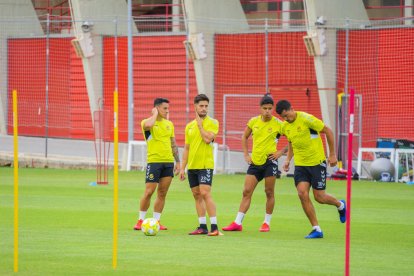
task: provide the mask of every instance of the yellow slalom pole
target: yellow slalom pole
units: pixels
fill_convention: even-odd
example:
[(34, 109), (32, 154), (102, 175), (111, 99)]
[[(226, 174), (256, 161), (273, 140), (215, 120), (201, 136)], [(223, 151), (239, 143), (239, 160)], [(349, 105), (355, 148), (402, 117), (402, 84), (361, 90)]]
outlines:
[(12, 93), (13, 101), (13, 119), (14, 151), (14, 272), (18, 272), (18, 124), (17, 101), (17, 91), (13, 89), (13, 95)]
[(113, 268), (116, 269), (117, 265), (117, 253), (118, 231), (118, 92), (116, 89), (114, 92), (114, 177), (114, 207), (113, 214), (114, 218), (113, 229)]

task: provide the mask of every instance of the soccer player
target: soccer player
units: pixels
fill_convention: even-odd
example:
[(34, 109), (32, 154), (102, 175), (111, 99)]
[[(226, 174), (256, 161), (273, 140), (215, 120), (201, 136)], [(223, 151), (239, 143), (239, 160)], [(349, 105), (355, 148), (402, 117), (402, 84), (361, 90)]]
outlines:
[[(277, 141), (280, 136), (282, 123), (281, 121), (272, 115), (272, 110), (274, 106), (274, 100), (269, 96), (264, 96), (260, 102), (261, 115), (254, 117), (249, 120), (242, 136), (242, 144), (245, 160), (249, 165), (245, 180), (241, 203), (235, 221), (226, 227), (222, 228), (225, 231), (242, 231), (242, 222), (250, 206), (252, 195), (258, 183), (263, 179), (265, 179), (266, 209), (264, 221), (259, 230), (261, 232), (266, 232), (270, 231), (270, 223), (275, 203), (274, 192), (275, 184), (275, 180), (278, 173), (278, 164), (277, 160), (283, 153), (287, 151), (287, 148), (277, 151)], [(248, 152), (248, 140), (251, 135), (253, 139), (253, 145), (251, 157)]]
[(326, 186), (326, 158), (320, 133), (324, 133), (328, 143), (329, 151), (329, 155), (327, 160), (330, 166), (335, 166), (337, 163), (337, 158), (334, 149), (334, 138), (332, 130), (321, 121), (312, 115), (302, 112), (294, 110), (289, 102), (285, 100), (280, 100), (276, 106), (276, 111), (285, 121), (282, 127), (282, 132), (287, 138), (289, 143), (287, 156), (283, 166), (284, 171), (288, 171), (291, 159), (295, 157), (295, 162), (294, 179), (299, 198), (303, 209), (311, 224), (313, 229), (305, 238), (309, 239), (318, 238), (323, 238), (323, 233), (319, 225), (314, 207), (309, 196), (310, 187), (312, 187), (314, 198), (318, 203), (333, 205), (337, 207), (340, 220), (343, 224), (346, 220), (346, 204), (344, 200), (338, 200), (331, 195), (325, 192)]
[[(211, 188), (213, 177), (214, 164), (213, 151), (213, 142), (218, 132), (219, 128), (218, 121), (212, 118), (207, 115), (209, 103), (209, 98), (204, 94), (199, 94), (194, 98), (195, 115), (195, 119), (186, 125), (185, 132), (185, 145), (181, 164), (180, 177), (181, 181), (185, 179), (185, 169), (188, 165), (188, 180), (194, 199), (199, 222), (199, 226), (195, 231), (188, 233), (191, 235), (198, 235), (207, 234), (210, 236), (217, 236), (222, 234), (218, 231), (216, 213), (216, 207), (211, 195)], [(209, 216), (212, 230), (208, 232), (206, 217), (206, 209)]]
[[(174, 174), (178, 175), (180, 167), (180, 163), (178, 150), (175, 139), (173, 123), (167, 119), (169, 111), (169, 100), (164, 98), (156, 98), (154, 101), (154, 106), (152, 110), (152, 116), (146, 119), (142, 120), (141, 125), (147, 145), (146, 187), (140, 202), (139, 220), (134, 227), (135, 230), (141, 230), (141, 226), (150, 205), (151, 198), (157, 187), (157, 196), (154, 205), (153, 217), (159, 221), (165, 204), (166, 196)], [(160, 224), (160, 230), (167, 230), (167, 227)], [(176, 163), (174, 168), (174, 159)]]

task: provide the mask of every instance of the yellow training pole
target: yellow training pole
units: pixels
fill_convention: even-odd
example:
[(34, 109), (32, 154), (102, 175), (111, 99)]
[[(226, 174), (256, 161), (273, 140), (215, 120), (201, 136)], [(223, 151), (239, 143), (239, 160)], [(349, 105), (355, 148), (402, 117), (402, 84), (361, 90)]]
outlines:
[(116, 269), (117, 265), (117, 251), (118, 229), (118, 92), (116, 89), (114, 92), (114, 208), (113, 212), (114, 216), (113, 231), (113, 268)]
[(17, 91), (13, 90), (13, 119), (14, 151), (14, 272), (18, 272), (18, 125), (17, 102)]

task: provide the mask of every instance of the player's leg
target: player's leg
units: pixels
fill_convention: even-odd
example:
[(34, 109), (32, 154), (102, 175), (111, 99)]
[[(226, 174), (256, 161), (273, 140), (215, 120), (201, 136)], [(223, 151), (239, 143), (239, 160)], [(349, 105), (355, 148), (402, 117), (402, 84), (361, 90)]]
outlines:
[(223, 235), (218, 231), (216, 212), (216, 205), (211, 195), (211, 186), (207, 184), (201, 184), (200, 187), (200, 192), (205, 203), (207, 212), (210, 218), (211, 230), (208, 234), (210, 236), (216, 236)]
[(297, 190), (302, 206), (302, 207), (312, 226), (312, 230), (309, 235), (308, 235), (304, 238), (321, 238), (323, 237), (323, 233), (319, 225), (316, 215), (315, 209), (313, 204), (309, 197), (310, 183), (308, 182), (301, 182), (296, 186)]
[(313, 189), (313, 192), (315, 200), (319, 203), (322, 204), (335, 205), (333, 206), (340, 207), (342, 203), (333, 196), (325, 192), (327, 191), (323, 190), (317, 190)]
[[(160, 222), (161, 214), (162, 214), (163, 208), (164, 210), (166, 196), (172, 180), (172, 177), (163, 177), (162, 179), (161, 177), (159, 184), (158, 183), (157, 195), (156, 199), (154, 203), (154, 208), (153, 217), (159, 221)], [(160, 223), (160, 228), (160, 230), (167, 230), (167, 227), (163, 225)]]
[(310, 201), (309, 193), (311, 185), (312, 174), (310, 168), (305, 166), (296, 166), (294, 174), (295, 183), (299, 199), (300, 199), (302, 207), (311, 224), (313, 229), (310, 234), (304, 238), (323, 238), (323, 233), (318, 223), (315, 210), (311, 200)]
[(270, 223), (274, 208), (275, 204), (275, 198), (274, 193), (276, 176), (270, 176), (269, 177), (265, 177), (265, 187), (264, 187), (266, 198), (266, 211), (264, 221), (262, 225), (259, 230), (261, 232), (266, 232), (270, 231)]
[[(254, 191), (259, 181), (257, 179), (255, 175), (246, 174), (245, 178), (244, 189), (243, 188), (242, 198), (239, 209), (239, 213), (240, 212), (244, 214), (247, 213), (251, 203), (251, 199)], [(241, 225), (241, 220), (240, 223)]]
[(158, 183), (154, 182), (148, 182), (147, 181), (145, 190), (141, 198), (140, 203), (140, 211), (147, 211), (150, 205), (151, 199), (152, 196), (156, 189)]
[[(154, 218), (160, 221), (161, 214), (165, 205), (165, 200), (174, 174), (173, 172), (174, 168), (174, 164), (172, 163), (165, 163), (167, 164), (162, 164), (162, 168), (160, 172), (160, 178), (157, 190), (157, 195), (156, 199), (154, 203), (154, 212), (153, 214)], [(167, 227), (164, 226), (160, 224), (160, 230), (167, 230)]]
[(262, 180), (264, 175), (264, 171), (260, 170), (260, 166), (250, 165), (248, 169), (245, 177), (245, 181), (242, 195), (242, 199), (239, 208), (239, 210), (234, 221), (227, 226), (222, 228), (223, 231), (242, 231), (242, 222), (246, 213), (250, 207), (251, 201), (252, 196), (255, 189), (260, 180)]
[(148, 182), (147, 181), (145, 190), (141, 198), (140, 203), (140, 209), (137, 223), (134, 227), (134, 230), (141, 230), (141, 226), (143, 221), (145, 218), (148, 209), (150, 205), (151, 198), (157, 186), (157, 182)]
[(339, 200), (334, 197), (326, 192), (326, 164), (324, 163), (317, 166), (312, 167), (312, 181), (311, 183), (313, 190), (314, 197), (317, 202), (321, 204), (326, 204), (336, 206), (339, 213), (340, 222), (344, 223), (346, 220), (346, 204), (344, 200)]
[(209, 216), (210, 217), (215, 217), (216, 215), (216, 207), (211, 195), (211, 187), (210, 185), (202, 184), (199, 186), (200, 190), (200, 194), (205, 204), (207, 213)]
[(211, 227), (210, 232), (207, 234), (210, 236), (217, 236), (220, 234), (218, 230), (217, 223), (216, 210), (216, 206), (211, 194), (211, 190), (213, 178), (213, 169), (203, 169), (198, 171), (199, 190), (207, 212), (209, 216)]
[(275, 198), (274, 193), (276, 177), (278, 173), (278, 165), (277, 160), (267, 160), (266, 165), (265, 163), (264, 168), (265, 174), (264, 172), (265, 184), (264, 189), (266, 197), (266, 211), (264, 221), (259, 230), (261, 232), (266, 232), (270, 231), (270, 223), (274, 208), (275, 202)]
[(299, 199), (300, 199), (302, 207), (312, 226), (314, 226), (318, 225), (318, 222), (313, 204), (309, 196), (310, 187), (310, 183), (308, 182), (299, 182), (296, 187)]
[(162, 213), (163, 209), (165, 205), (165, 201), (167, 193), (169, 189), (172, 179), (172, 177), (163, 177), (162, 179), (161, 177), (159, 184), (158, 183), (157, 195), (156, 199), (154, 203), (154, 212), (161, 213)]
[(151, 201), (151, 198), (156, 188), (159, 181), (160, 173), (160, 165), (157, 163), (149, 163), (148, 165), (147, 163), (146, 174), (146, 185), (145, 190), (140, 200), (140, 208), (138, 221), (134, 227), (135, 230), (139, 230), (141, 229), (141, 225), (143, 221), (144, 220)]
[(159, 163), (150, 163), (147, 165), (146, 172), (146, 187), (143, 195), (142, 196), (140, 203), (140, 211), (147, 211), (149, 207), (151, 198), (160, 180), (161, 171), (163, 166)]
[(206, 220), (206, 209), (200, 191), (200, 186), (197, 175), (196, 170), (188, 170), (188, 179), (191, 190), (195, 201), (195, 205), (199, 223), (199, 227), (197, 227), (194, 231), (189, 233), (190, 235), (194, 235), (207, 234), (208, 232)]

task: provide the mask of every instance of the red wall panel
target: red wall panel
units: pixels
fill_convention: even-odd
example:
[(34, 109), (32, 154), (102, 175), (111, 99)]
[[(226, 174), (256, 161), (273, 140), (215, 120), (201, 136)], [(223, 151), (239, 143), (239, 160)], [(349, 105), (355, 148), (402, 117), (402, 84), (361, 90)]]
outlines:
[[(83, 139), (93, 139), (93, 129), (82, 63), (75, 55), (69, 38), (49, 38), (50, 52), (48, 74), (48, 117), (46, 121), (46, 39), (8, 39), (8, 97), (11, 99), (11, 91), (17, 88), (19, 103), (19, 131), (20, 135), (45, 136), (47, 122), (49, 136)], [(414, 33), (413, 29), (394, 29), (390, 30), (367, 30), (349, 31), (349, 86), (354, 87), (363, 100), (363, 147), (374, 146), (377, 138), (414, 139), (412, 110), (414, 110), (413, 53), (412, 48)], [(193, 64), (189, 62), (189, 98), (186, 94), (186, 56), (182, 42), (186, 36), (174, 35), (170, 36), (141, 36), (134, 38), (134, 98), (135, 122), (134, 139), (143, 140), (139, 121), (149, 116), (154, 97), (165, 97), (170, 99), (170, 119), (175, 123), (178, 144), (183, 145), (185, 123), (193, 119), (192, 101), (197, 92)], [(228, 34), (215, 36), (215, 49), (214, 72), (215, 86), (214, 107), (215, 116), (220, 122), (221, 128), (217, 141), (222, 142), (223, 112), (223, 94), (250, 94), (263, 95), (266, 91), (264, 34)], [(321, 118), (313, 60), (307, 55), (300, 32), (269, 33), (268, 55), (269, 91), (276, 101), (283, 98), (290, 100), (296, 110), (302, 110)], [(116, 71), (118, 75), (120, 141), (127, 141), (128, 119), (127, 38), (118, 37), (118, 68), (115, 70), (115, 39), (107, 36), (104, 40), (103, 55), (103, 74), (104, 106), (112, 111)], [(247, 100), (247, 107), (242, 100), (233, 102), (228, 111), (234, 116), (227, 124), (233, 127), (243, 128), (249, 116), (259, 113), (258, 98)], [(345, 32), (338, 32), (337, 53), (337, 88), (343, 88), (345, 80)], [(11, 101), (8, 100), (8, 133), (12, 132)], [(231, 142), (231, 149), (241, 149), (240, 137)]]
[[(169, 98), (170, 104), (170, 120), (174, 123), (177, 142), (181, 147), (184, 143), (184, 131), (187, 120), (192, 120), (192, 117), (188, 118), (186, 112), (187, 107), (186, 90), (186, 53), (182, 43), (186, 37), (181, 35), (174, 35), (170, 36), (143, 36), (135, 37), (133, 42), (134, 68), (133, 74), (134, 82), (134, 140), (143, 140), (140, 122), (151, 115), (154, 98), (159, 97)], [(119, 37), (118, 42), (118, 68), (119, 112), (119, 121), (120, 141), (127, 141), (128, 135), (128, 80), (127, 37)], [(112, 38), (104, 38), (104, 82), (105, 106), (112, 110), (115, 73), (114, 50), (116, 41)], [(189, 62), (189, 99), (191, 108), (193, 99), (197, 93), (193, 64)]]
[[(414, 104), (414, 93), (413, 70), (414, 54), (412, 50), (412, 45), (414, 41), (414, 29), (392, 29), (390, 30), (361, 30), (349, 32), (348, 82), (350, 87), (354, 88), (357, 94), (362, 95), (362, 147), (375, 147), (378, 138), (389, 138), (414, 140), (414, 129), (412, 128)], [(345, 84), (345, 43), (345, 32), (338, 32), (337, 62), (338, 66), (338, 88), (343, 88)]]
[[(265, 34), (228, 34), (215, 36), (215, 79), (216, 83), (215, 98), (215, 110), (216, 118), (220, 120), (221, 125), (223, 125), (223, 95), (228, 94), (243, 94), (264, 95), (266, 91)], [(296, 110), (306, 111), (320, 118), (321, 114), (318, 93), (316, 89), (316, 80), (313, 61), (308, 55), (302, 38), (305, 34), (301, 32), (292, 32), (290, 33), (270, 33), (268, 41), (268, 61), (269, 91), (276, 102), (281, 99), (286, 99), (290, 101)], [(239, 132), (243, 130), (249, 118), (260, 114), (259, 98), (241, 98), (230, 100), (227, 107), (226, 130), (235, 132), (226, 142), (232, 150), (241, 150), (241, 145)], [(283, 138), (279, 146), (283, 146), (287, 143)], [(217, 141), (221, 141), (221, 136)]]

